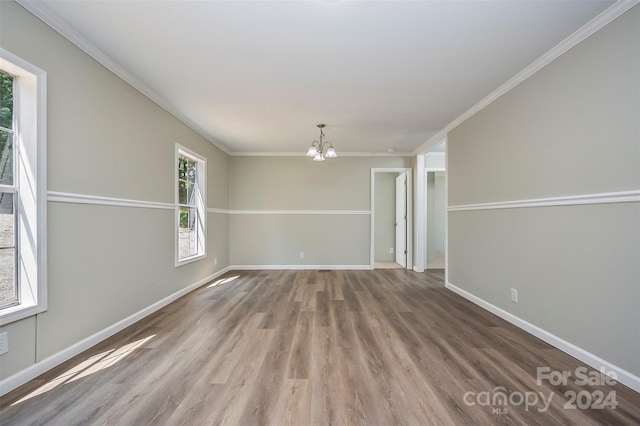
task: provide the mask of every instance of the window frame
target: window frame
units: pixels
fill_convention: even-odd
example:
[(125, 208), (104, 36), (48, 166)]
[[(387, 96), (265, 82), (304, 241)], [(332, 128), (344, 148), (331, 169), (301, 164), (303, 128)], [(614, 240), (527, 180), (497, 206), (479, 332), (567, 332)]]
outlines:
[[(174, 174), (175, 190), (175, 213), (174, 217), (175, 237), (175, 267), (182, 266), (203, 259), (207, 257), (207, 218), (206, 185), (206, 158), (181, 145), (176, 142), (175, 147)], [(196, 185), (193, 187), (198, 189), (200, 203), (196, 203), (195, 207), (198, 214), (196, 219), (201, 218), (201, 225), (198, 229), (198, 241), (203, 242), (198, 247), (198, 254), (180, 259), (180, 208), (183, 207), (195, 208), (193, 206), (180, 203), (179, 194), (179, 161), (182, 156), (196, 163)]]
[[(16, 163), (15, 159), (20, 156), (18, 151), (19, 147), (16, 143), (16, 123), (15, 114), (13, 113), (11, 129), (0, 125), (0, 132), (6, 133), (11, 140), (11, 144), (13, 153), (12, 164), (12, 184), (4, 184), (0, 182), (0, 199), (5, 194), (11, 194), (13, 198), (12, 200), (13, 220), (13, 243), (12, 248), (14, 252), (13, 259), (13, 276), (16, 300), (4, 305), (0, 304), (0, 311), (19, 305), (21, 298), (20, 292), (19, 265), (18, 261), (19, 257), (19, 236), (18, 232), (19, 226), (18, 221), (19, 217), (18, 213), (19, 209), (17, 204), (19, 201), (19, 190), (16, 177)], [(15, 109), (16, 101), (16, 77), (0, 68), (0, 72), (11, 77), (12, 77), (12, 96), (14, 101), (13, 109)], [(4, 247), (0, 246), (0, 250), (10, 249), (10, 246)]]
[(18, 290), (18, 303), (0, 308), (0, 326), (4, 325), (47, 311), (47, 178), (46, 162), (47, 154), (46, 133), (47, 113), (46, 106), (47, 76), (46, 72), (4, 49), (0, 47), (0, 70), (14, 77), (13, 137), (14, 149), (14, 185), (16, 189), (14, 200), (15, 222), (16, 285)]

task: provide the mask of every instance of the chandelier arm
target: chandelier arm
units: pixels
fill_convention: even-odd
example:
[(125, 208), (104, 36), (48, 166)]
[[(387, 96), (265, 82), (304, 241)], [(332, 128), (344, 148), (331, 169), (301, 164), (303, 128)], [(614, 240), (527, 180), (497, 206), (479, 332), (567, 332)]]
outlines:
[[(328, 158), (332, 158), (336, 157), (335, 149), (333, 145), (330, 141), (325, 140), (326, 137), (323, 130), (325, 126), (324, 124), (318, 124), (317, 126), (320, 130), (320, 136), (319, 140), (314, 140), (312, 143), (308, 153), (306, 154), (309, 156), (315, 155), (314, 161), (324, 161), (325, 156), (325, 152), (330, 150)], [(313, 152), (311, 148), (317, 151), (316, 154), (311, 153)]]

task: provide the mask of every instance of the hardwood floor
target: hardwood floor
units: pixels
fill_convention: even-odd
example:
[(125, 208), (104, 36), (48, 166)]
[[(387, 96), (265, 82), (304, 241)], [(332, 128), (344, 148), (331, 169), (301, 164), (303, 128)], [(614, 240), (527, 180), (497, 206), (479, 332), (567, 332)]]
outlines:
[(381, 262), (378, 261), (374, 262), (374, 269), (406, 269), (406, 268), (399, 264), (394, 262)]
[[(373, 271), (262, 271), (232, 272), (190, 294), (0, 399), (0, 422), (4, 425), (212, 425), (334, 425), (565, 424), (640, 424), (640, 395), (620, 384), (579, 387), (574, 373), (584, 364), (444, 289), (442, 272), (419, 274), (404, 270)], [(536, 381), (537, 367), (549, 367), (550, 372), (572, 372), (567, 384), (552, 385), (549, 380)], [(588, 401), (601, 399), (599, 393), (616, 396), (617, 408), (583, 408)], [(573, 391), (578, 396), (575, 409), (564, 408)]]

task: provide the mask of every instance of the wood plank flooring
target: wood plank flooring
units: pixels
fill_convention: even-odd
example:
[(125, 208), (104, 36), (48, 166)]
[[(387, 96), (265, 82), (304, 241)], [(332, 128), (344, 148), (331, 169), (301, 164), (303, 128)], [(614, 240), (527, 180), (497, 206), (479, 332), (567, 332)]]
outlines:
[[(495, 424), (640, 424), (640, 395), (620, 384), (605, 386), (578, 386), (574, 377), (554, 387), (548, 380), (536, 383), (536, 368), (574, 372), (584, 364), (444, 289), (442, 271), (419, 274), (404, 270), (372, 271), (235, 271), (197, 290), (0, 399), (0, 424), (5, 425), (430, 425)], [(590, 408), (600, 393), (616, 395), (617, 408)], [(572, 391), (578, 396), (575, 409), (565, 408)], [(551, 401), (547, 410), (541, 398)]]

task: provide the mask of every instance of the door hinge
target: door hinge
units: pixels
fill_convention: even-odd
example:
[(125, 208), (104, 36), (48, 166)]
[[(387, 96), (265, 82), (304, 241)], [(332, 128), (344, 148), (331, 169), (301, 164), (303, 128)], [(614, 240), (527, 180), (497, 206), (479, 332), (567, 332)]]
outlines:
[(407, 254), (407, 250), (405, 248), (404, 252), (405, 256)]

